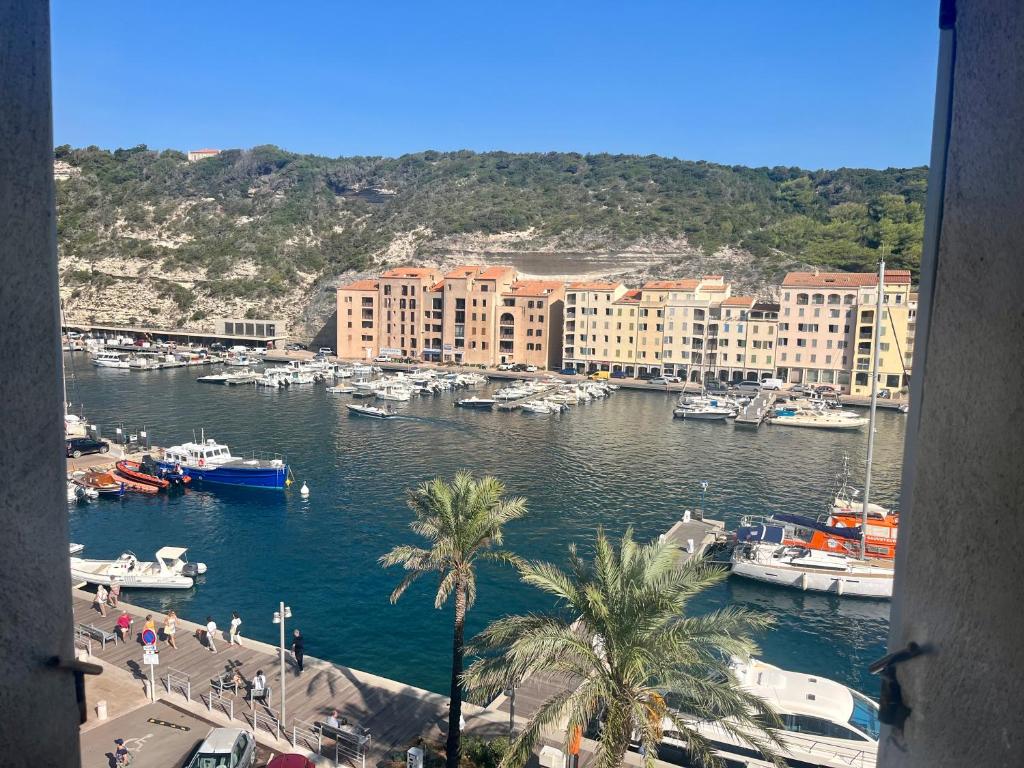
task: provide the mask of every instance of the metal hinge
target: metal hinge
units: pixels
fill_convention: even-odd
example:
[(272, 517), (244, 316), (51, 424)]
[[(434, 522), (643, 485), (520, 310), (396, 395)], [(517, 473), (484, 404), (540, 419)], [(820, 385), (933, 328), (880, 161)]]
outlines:
[(876, 661), (869, 666), (869, 673), (880, 675), (882, 683), (879, 705), (879, 721), (901, 730), (912, 710), (903, 700), (901, 687), (896, 676), (896, 666), (902, 663), (921, 655), (925, 652), (916, 642), (910, 641), (904, 649), (890, 654)]

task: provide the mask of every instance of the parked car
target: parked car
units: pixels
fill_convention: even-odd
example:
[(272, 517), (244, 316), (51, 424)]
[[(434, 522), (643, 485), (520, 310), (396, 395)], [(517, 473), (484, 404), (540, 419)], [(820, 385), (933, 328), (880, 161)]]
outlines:
[(828, 385), (818, 385), (814, 387), (814, 392), (823, 395), (833, 395), (838, 394), (838, 390), (834, 386)]
[(660, 385), (669, 385), (670, 381), (669, 377), (662, 376), (658, 376), (650, 379), (648, 383)]
[(769, 378), (771, 377), (762, 379), (761, 384), (761, 389), (776, 391), (781, 389), (784, 384), (784, 380), (777, 378)]
[(75, 437), (66, 440), (66, 456), (76, 458), (86, 454), (107, 453), (109, 450), (109, 446), (106, 442), (86, 437)]
[(524, 371), (533, 373), (538, 371), (538, 367), (535, 365), (530, 364), (532, 365), (527, 365), (524, 367)]
[(599, 370), (594, 372), (589, 375), (588, 379), (597, 381), (602, 380), (608, 380), (610, 377), (610, 371)]
[(514, 369), (514, 365), (510, 363), (502, 363), (497, 366), (497, 370), (502, 371), (511, 371)]
[(334, 354), (333, 350), (328, 347), (321, 347), (318, 351), (319, 355), (329, 356), (333, 356)]
[(715, 380), (708, 380), (705, 384), (705, 391), (712, 394), (727, 394), (729, 390), (728, 386), (723, 382)]
[(577, 373), (576, 369), (572, 367), (566, 367), (560, 370), (561, 375), (576, 375)]
[(382, 363), (388, 363), (392, 362), (391, 357), (386, 355), (379, 355), (374, 358), (373, 362)]
[(761, 390), (761, 382), (750, 380), (745, 380), (737, 383), (734, 387), (739, 391), (745, 393), (753, 393)]
[(627, 378), (627, 374), (623, 371), (612, 371), (611, 374), (611, 378), (618, 379), (623, 379)]
[(285, 348), (290, 351), (302, 351), (307, 349), (307, 345), (297, 342), (292, 342), (287, 344)]
[(305, 756), (299, 754), (291, 753), (289, 754), (282, 754), (275, 757), (268, 763), (266, 768), (316, 768), (315, 764)]
[(220, 727), (211, 729), (188, 764), (188, 768), (206, 768), (210, 767), (243, 768), (253, 765), (256, 754), (256, 742), (252, 732), (239, 728)]
[(806, 395), (813, 394), (813, 390), (807, 386), (798, 384), (790, 388), (790, 393), (795, 394), (802, 395)]

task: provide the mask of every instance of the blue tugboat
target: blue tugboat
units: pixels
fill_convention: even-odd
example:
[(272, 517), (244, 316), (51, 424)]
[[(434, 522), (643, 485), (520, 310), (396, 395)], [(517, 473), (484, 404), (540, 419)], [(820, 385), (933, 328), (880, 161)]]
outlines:
[(271, 456), (253, 453), (245, 456), (233, 456), (226, 445), (218, 443), (211, 438), (199, 443), (189, 442), (167, 448), (158, 463), (159, 467), (170, 472), (182, 472), (194, 481), (204, 484), (215, 484), (281, 490), (291, 483), (290, 471), (283, 458), (275, 455)]

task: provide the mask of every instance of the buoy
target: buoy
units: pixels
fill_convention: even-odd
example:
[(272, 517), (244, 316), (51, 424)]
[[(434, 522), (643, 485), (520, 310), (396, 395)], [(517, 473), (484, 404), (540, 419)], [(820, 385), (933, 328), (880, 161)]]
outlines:
[(306, 483), (304, 482), (300, 490), (300, 494), (304, 497), (308, 496), (310, 493), (310, 491)]

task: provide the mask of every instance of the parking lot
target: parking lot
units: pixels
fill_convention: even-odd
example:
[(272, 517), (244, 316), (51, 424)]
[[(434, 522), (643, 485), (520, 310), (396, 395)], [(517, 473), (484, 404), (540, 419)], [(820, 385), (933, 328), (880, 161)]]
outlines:
[[(122, 738), (133, 757), (132, 768), (183, 768), (213, 724), (162, 701), (157, 701), (87, 731), (81, 736), (81, 760), (83, 768), (113, 768), (114, 739)], [(260, 746), (254, 766), (264, 766), (274, 754)]]

